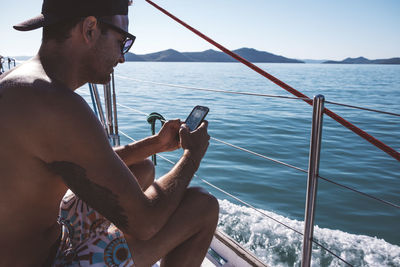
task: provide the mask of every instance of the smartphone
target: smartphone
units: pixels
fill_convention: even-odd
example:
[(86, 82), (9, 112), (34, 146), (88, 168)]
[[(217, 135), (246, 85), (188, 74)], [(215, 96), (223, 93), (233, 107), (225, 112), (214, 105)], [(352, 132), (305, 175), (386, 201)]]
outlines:
[(201, 124), (208, 113), (209, 112), (209, 108), (204, 106), (195, 106), (185, 121), (185, 124), (189, 127), (190, 131), (194, 131)]

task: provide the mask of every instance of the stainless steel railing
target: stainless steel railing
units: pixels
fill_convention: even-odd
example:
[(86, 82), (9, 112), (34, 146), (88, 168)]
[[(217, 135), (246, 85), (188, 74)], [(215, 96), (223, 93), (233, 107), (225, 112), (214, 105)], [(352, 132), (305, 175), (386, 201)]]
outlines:
[(311, 256), (313, 235), (314, 221), (315, 210), (317, 194), (318, 179), (320, 158), (322, 131), (323, 117), (324, 103), (325, 99), (323, 95), (316, 95), (313, 100), (313, 113), (310, 145), (308, 175), (306, 201), (305, 216), (305, 222), (303, 240), (302, 263), (301, 262), (302, 267), (310, 266), (311, 262)]
[[(14, 67), (16, 67), (16, 61), (15, 59), (10, 57), (6, 57), (0, 56), (0, 74), (4, 73), (7, 70), (11, 70)], [(5, 68), (6, 63), (8, 63), (8, 69)]]
[(89, 88), (95, 114), (97, 115), (102, 124), (110, 142), (114, 146), (120, 146), (120, 139), (118, 126), (117, 111), (117, 106), (115, 88), (114, 72), (111, 75), (111, 82), (107, 84), (103, 85), (104, 93), (104, 98), (105, 114), (104, 114), (98, 89), (96, 84), (89, 83)]

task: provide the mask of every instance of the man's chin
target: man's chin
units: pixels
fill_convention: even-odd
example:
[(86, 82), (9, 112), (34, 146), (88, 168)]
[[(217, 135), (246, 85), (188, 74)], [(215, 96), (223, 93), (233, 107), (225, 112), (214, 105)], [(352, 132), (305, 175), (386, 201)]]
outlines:
[(108, 75), (101, 84), (108, 84), (111, 80), (111, 75)]
[(106, 75), (108, 76), (105, 76), (101, 78), (97, 77), (97, 79), (92, 79), (94, 80), (90, 82), (92, 83), (99, 84), (108, 84), (111, 80), (111, 75)]

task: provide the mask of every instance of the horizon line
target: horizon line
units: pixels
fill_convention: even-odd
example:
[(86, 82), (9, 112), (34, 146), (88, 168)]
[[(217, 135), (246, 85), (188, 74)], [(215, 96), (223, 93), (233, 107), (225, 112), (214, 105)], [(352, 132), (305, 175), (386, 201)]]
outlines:
[[(341, 61), (347, 59), (365, 58), (369, 60), (385, 59), (400, 58), (400, 56), (393, 56), (385, 58), (368, 58), (364, 56), (349, 56), (345, 57), (341, 60), (337, 59), (332, 59), (306, 58), (292, 57), (290, 58), (286, 56), (278, 54), (263, 50), (259, 50), (255, 48), (249, 47), (239, 47), (241, 48), (231, 49), (231, 51), (233, 51), (246, 48), (247, 49), (252, 49), (261, 52), (266, 52), (275, 55), (285, 57), (290, 59), (303, 60), (325, 61)], [(152, 52), (127, 52), (129, 53), (137, 55), (144, 55), (161, 52), (165, 51), (172, 50), (176, 51), (180, 53), (198, 53), (208, 51), (210, 50), (226, 54), (218, 49), (215, 49), (211, 48), (199, 51), (180, 51), (176, 49), (172, 48), (168, 48), (166, 49), (160, 50)], [(23, 55), (3, 56), (5, 57), (9, 57), (13, 58), (16, 57), (33, 57), (37, 54), (33, 55)]]

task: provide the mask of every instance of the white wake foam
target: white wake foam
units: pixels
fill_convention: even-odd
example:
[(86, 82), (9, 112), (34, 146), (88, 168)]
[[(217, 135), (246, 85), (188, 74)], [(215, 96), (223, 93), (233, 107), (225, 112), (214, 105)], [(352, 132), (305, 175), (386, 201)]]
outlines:
[[(261, 260), (270, 266), (299, 266), (301, 258), (303, 236), (285, 227), (249, 208), (236, 205), (226, 200), (220, 200), (220, 218), (218, 227), (256, 255)], [(339, 230), (335, 230), (314, 226), (314, 238), (322, 245), (327, 248), (346, 261), (355, 266), (400, 266), (400, 246), (393, 245), (382, 239), (378, 239), (370, 236), (350, 234)], [(347, 265), (318, 246), (314, 244), (312, 254), (312, 266), (345, 266)], [(301, 221), (293, 220), (271, 212), (262, 210), (264, 213), (302, 233), (304, 225)]]

